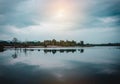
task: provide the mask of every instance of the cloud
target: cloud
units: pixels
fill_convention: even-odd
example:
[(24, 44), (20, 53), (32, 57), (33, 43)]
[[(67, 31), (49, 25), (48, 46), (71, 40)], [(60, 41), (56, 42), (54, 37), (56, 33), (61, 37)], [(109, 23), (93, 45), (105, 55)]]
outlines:
[(118, 18), (112, 17), (106, 17), (104, 18), (103, 18), (98, 19), (104, 23), (114, 23), (118, 21)]
[(120, 4), (120, 0), (99, 0), (101, 1), (96, 1), (98, 2), (89, 6), (92, 6), (88, 8), (89, 14), (96, 16), (104, 17), (109, 16), (120, 16), (120, 8), (119, 10), (120, 7), (119, 2)]
[[(92, 42), (94, 39), (94, 43), (96, 40), (100, 42), (100, 37), (101, 39), (102, 40), (107, 39), (111, 42), (114, 38), (119, 36), (119, 32), (117, 31), (120, 31), (119, 26), (120, 28), (120, 4), (119, 6), (120, 1), (118, 0), (0, 0), (0, 39), (12, 39), (13, 37), (17, 37), (18, 39), (25, 40), (25, 39), (32, 40), (40, 40), (57, 38), (58, 39), (73, 39), (77, 40), (82, 39), (87, 41), (88, 40)], [(59, 5), (61, 5), (61, 7), (67, 11), (66, 14), (66, 18), (56, 19), (53, 18), (58, 10), (60, 9)], [(115, 40), (118, 41), (118, 39)]]
[(0, 0), (0, 25), (15, 25), (21, 27), (25, 26), (34, 25), (35, 24), (33, 19), (35, 15), (32, 13), (34, 11), (30, 11), (33, 9), (30, 10), (28, 6), (31, 4), (28, 5), (28, 0)]
[[(80, 17), (76, 22), (75, 20), (75, 25), (73, 26), (74, 27), (69, 29), (73, 31), (74, 30), (82, 31), (80, 30), (82, 29), (86, 29), (101, 28), (105, 29), (103, 28), (110, 28), (112, 27), (116, 29), (117, 30), (119, 30), (120, 24), (120, 8), (119, 10), (120, 6), (120, 1), (118, 0), (98, 0), (100, 1), (96, 0), (90, 0), (92, 1), (87, 0), (87, 1), (85, 0), (86, 4), (85, 6), (87, 7), (84, 9), (84, 13), (85, 12), (82, 17), (86, 17), (85, 18), (81, 20)], [(81, 0), (78, 3), (83, 1)], [(78, 14), (80, 15), (79, 11)]]
[(107, 26), (108, 27), (113, 27), (118, 29), (118, 26), (120, 26), (120, 18), (119, 20), (120, 16), (120, 8), (119, 10), (120, 6), (120, 1), (118, 0), (104, 0), (96, 1), (94, 0), (94, 3), (90, 4), (87, 10), (86, 9), (87, 16), (86, 14), (86, 19), (80, 24), (79, 22), (79, 24), (83, 26), (82, 27), (84, 26), (86, 28), (94, 28), (99, 27), (97, 28), (102, 27), (100, 28), (104, 27), (103, 28)]
[[(84, 40), (85, 42), (94, 43), (92, 42), (97, 43), (95, 42), (99, 43), (98, 42), (100, 43), (106, 41), (106, 42), (110, 42), (114, 39), (114, 42), (116, 38), (114, 37), (117, 37), (117, 35), (115, 31), (117, 31), (113, 28), (100, 28), (84, 29), (79, 30), (81, 31), (75, 30), (77, 31), (73, 30), (75, 31), (62, 31), (62, 29), (54, 30), (53, 28), (49, 27), (50, 25), (53, 26), (55, 25), (48, 24), (47, 27), (45, 23), (42, 23), (41, 27), (40, 25), (36, 25), (30, 26), (23, 28), (19, 28), (15, 26), (7, 26), (6, 29), (6, 31), (9, 27), (9, 31), (7, 31), (7, 34), (1, 33), (0, 34), (0, 39), (9, 40), (10, 40), (14, 37), (18, 38), (21, 41), (38, 40), (42, 41), (46, 39), (53, 39), (55, 38), (57, 40), (62, 40), (60, 39), (67, 40), (73, 40), (73, 39), (77, 41)], [(119, 35), (119, 32), (118, 33)]]

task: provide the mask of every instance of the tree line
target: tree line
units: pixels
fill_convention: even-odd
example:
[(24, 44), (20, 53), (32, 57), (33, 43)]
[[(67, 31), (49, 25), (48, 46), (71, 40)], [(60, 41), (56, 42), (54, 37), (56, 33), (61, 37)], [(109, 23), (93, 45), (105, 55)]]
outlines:
[(82, 47), (87, 46), (87, 47), (96, 46), (120, 46), (120, 43), (111, 43), (97, 44), (88, 44), (90, 43), (85, 44), (84, 41), (81, 41), (77, 42), (73, 40), (72, 41), (66, 40), (62, 40), (58, 41), (54, 39), (50, 40), (38, 41), (26, 41), (22, 42), (17, 39), (18, 38), (14, 38), (10, 41), (0, 41), (0, 50), (1, 52), (4, 48), (4, 47), (8, 46), (6, 47), (10, 46), (8, 47), (21, 48), (19, 47), (24, 48), (30, 47), (33, 46), (37, 47), (35, 46), (49, 47), (49, 46), (53, 47), (54, 46), (67, 47), (82, 46)]
[(22, 42), (17, 39), (18, 38), (14, 38), (10, 41), (0, 41), (0, 46), (6, 46), (17, 47), (15, 48), (19, 47), (23, 47), (36, 46), (41, 46), (45, 47), (50, 46), (62, 46), (66, 47), (71, 46), (84, 46), (84, 41), (77, 42), (73, 40), (72, 41), (66, 40), (67, 41), (62, 40), (58, 41), (54, 39), (50, 40), (44, 40), (43, 42), (39, 41), (26, 41)]

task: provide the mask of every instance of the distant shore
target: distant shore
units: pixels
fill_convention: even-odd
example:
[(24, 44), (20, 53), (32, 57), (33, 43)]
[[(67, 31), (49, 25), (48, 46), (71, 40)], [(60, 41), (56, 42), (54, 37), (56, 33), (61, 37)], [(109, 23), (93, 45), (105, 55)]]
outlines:
[(26, 41), (22, 42), (17, 39), (18, 38), (13, 38), (13, 40), (9, 41), (0, 41), (0, 47), (2, 51), (4, 48), (61, 48), (68, 47), (66, 48), (71, 47), (88, 47), (103, 46), (120, 46), (120, 42), (118, 43), (92, 43), (94, 44), (90, 43), (86, 43), (83, 41), (79, 41), (79, 42), (72, 40), (71, 41), (67, 40), (60, 40), (58, 41), (54, 39), (50, 40), (38, 41)]
[[(42, 46), (33, 46), (21, 47), (15, 47), (18, 48), (61, 48), (68, 47), (66, 48), (73, 47), (90, 47), (103, 46), (105, 47), (110, 46), (118, 46), (116, 45), (92, 45), (90, 46), (87, 45), (83, 46), (46, 46), (48, 47)], [(16, 48), (13, 46), (4, 46), (4, 48)]]
[[(15, 47), (18, 48), (61, 48), (68, 47), (66, 48), (73, 47), (95, 47), (93, 46), (46, 46), (48, 47), (42, 46), (29, 46), (25, 47), (21, 46), (23, 47)], [(16, 48), (13, 46), (4, 46), (4, 48)]]

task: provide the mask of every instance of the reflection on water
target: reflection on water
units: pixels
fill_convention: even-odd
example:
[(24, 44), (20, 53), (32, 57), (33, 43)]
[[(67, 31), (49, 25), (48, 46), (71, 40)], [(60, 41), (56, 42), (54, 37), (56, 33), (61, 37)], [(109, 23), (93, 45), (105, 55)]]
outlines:
[(29, 48), (23, 49), (25, 48), (17, 49), (8, 49), (5, 51), (0, 53), (0, 84), (120, 84), (120, 54), (119, 49), (116, 49), (116, 47), (90, 47), (86, 48), (82, 47), (83, 48)]
[(78, 52), (79, 50), (82, 54), (84, 51), (84, 49), (78, 49)]
[(62, 53), (73, 53), (77, 52), (84, 53), (84, 49), (40, 49), (42, 50), (39, 49), (29, 49), (23, 48), (25, 49), (15, 49), (15, 51), (13, 55), (12, 56), (13, 58), (17, 58), (18, 57), (18, 53), (22, 53), (23, 52), (26, 56), (27, 54), (27, 52), (30, 51), (41, 51), (42, 53), (42, 51), (46, 54), (49, 53), (56, 54), (57, 52)]
[(76, 49), (44, 49), (44, 53), (52, 52), (54, 54), (58, 52), (63, 53), (67, 52), (66, 53), (72, 52), (73, 53), (77, 51)]
[(17, 59), (17, 55), (18, 56), (16, 52), (11, 56), (15, 59), (16, 57)]

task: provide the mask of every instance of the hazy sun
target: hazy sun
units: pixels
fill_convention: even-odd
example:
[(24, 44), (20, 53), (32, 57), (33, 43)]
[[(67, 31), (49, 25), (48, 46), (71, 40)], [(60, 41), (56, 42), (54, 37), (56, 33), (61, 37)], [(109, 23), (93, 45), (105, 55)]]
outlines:
[(59, 10), (58, 12), (57, 10), (55, 17), (58, 18), (64, 18), (65, 17), (65, 13), (64, 10)]
[(65, 15), (63, 13), (59, 13), (58, 12), (57, 17), (63, 17)]

